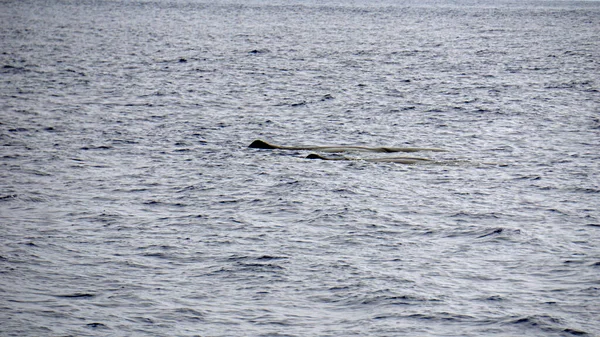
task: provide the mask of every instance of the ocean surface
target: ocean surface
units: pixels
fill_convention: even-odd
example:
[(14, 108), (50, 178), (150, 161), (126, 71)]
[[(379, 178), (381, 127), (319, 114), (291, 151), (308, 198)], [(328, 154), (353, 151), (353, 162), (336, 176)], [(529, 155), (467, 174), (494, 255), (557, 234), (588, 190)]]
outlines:
[[(600, 1), (401, 1), (332, 0), (248, 1), (2, 0), (0, 4), (0, 336), (600, 336)], [(408, 154), (434, 160), (420, 166), (362, 160), (395, 157), (395, 153), (315, 153), (345, 161), (308, 160), (309, 150), (270, 150), (247, 148), (255, 138), (282, 145), (346, 145), (444, 148), (449, 151)]]

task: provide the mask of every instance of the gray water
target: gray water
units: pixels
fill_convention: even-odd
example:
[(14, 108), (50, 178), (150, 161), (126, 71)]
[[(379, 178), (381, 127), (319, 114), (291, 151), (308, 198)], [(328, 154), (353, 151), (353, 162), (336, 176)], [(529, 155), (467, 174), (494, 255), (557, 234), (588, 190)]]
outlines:
[[(600, 336), (600, 16), (600, 2), (412, 1), (256, 1), (244, 3), (220, 1), (50, 1), (0, 1), (0, 336)], [(307, 160), (308, 151), (248, 149), (250, 142), (258, 138), (281, 144), (441, 147), (449, 152), (414, 154), (438, 161), (433, 165)], [(353, 159), (393, 156), (389, 154), (347, 153)]]

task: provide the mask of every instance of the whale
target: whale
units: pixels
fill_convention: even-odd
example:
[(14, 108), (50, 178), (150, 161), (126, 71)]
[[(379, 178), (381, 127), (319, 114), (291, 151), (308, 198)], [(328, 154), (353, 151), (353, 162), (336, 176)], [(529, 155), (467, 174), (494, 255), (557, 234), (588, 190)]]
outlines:
[(379, 162), (384, 162), (404, 164), (412, 164), (431, 163), (435, 163), (431, 159), (416, 157), (398, 157), (376, 158), (368, 158), (360, 159), (341, 157), (333, 157), (335, 158), (321, 156), (321, 155), (312, 153), (308, 155), (305, 159), (313, 159), (333, 161), (356, 161)]
[(506, 167), (510, 165), (505, 163), (491, 162), (475, 162), (456, 160), (450, 160), (438, 161), (426, 158), (416, 157), (410, 157), (406, 156), (398, 157), (368, 158), (358, 158), (336, 157), (326, 157), (319, 154), (312, 153), (305, 157), (305, 159), (312, 159), (332, 161), (361, 161), (370, 162), (393, 163), (412, 165), (415, 164), (430, 164), (434, 165), (457, 166), (465, 165), (488, 166)]
[(383, 153), (406, 152), (417, 152), (421, 151), (442, 152), (446, 152), (447, 150), (436, 148), (405, 147), (378, 147), (356, 146), (333, 145), (331, 146), (312, 146), (308, 145), (294, 146), (285, 146), (272, 144), (262, 140), (255, 140), (248, 146), (249, 148), (266, 149), (293, 150), (306, 150), (333, 153), (358, 151), (367, 152), (379, 152)]

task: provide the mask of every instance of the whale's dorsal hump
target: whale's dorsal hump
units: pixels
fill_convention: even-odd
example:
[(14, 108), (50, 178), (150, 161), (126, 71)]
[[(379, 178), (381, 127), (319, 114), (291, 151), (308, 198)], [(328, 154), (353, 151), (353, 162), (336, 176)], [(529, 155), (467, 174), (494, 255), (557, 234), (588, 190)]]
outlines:
[(326, 160), (329, 158), (326, 158), (317, 154), (313, 154), (315, 153), (311, 154), (310, 154), (306, 157), (304, 158), (309, 159), (317, 159)]
[(255, 140), (247, 147), (251, 148), (268, 149), (276, 149), (277, 147), (266, 142), (262, 140)]

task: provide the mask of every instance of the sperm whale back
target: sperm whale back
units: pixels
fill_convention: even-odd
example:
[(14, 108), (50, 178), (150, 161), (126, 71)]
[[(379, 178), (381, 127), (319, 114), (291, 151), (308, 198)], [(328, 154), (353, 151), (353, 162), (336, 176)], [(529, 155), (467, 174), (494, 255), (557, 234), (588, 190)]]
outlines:
[(327, 152), (333, 153), (338, 152), (364, 151), (371, 152), (381, 152), (385, 153), (404, 152), (432, 151), (435, 152), (444, 152), (447, 150), (436, 148), (424, 148), (402, 147), (377, 147), (355, 146), (334, 145), (332, 146), (284, 146), (272, 144), (262, 140), (254, 140), (249, 146), (249, 148), (268, 149), (295, 150), (307, 150)]
[(358, 161), (377, 162), (384, 162), (404, 164), (432, 163), (433, 161), (429, 159), (425, 158), (415, 157), (398, 157), (376, 158), (372, 158), (358, 159), (342, 157), (336, 157), (334, 158), (326, 157), (316, 154), (309, 154), (305, 159), (313, 159), (335, 161), (350, 161), (354, 160)]

